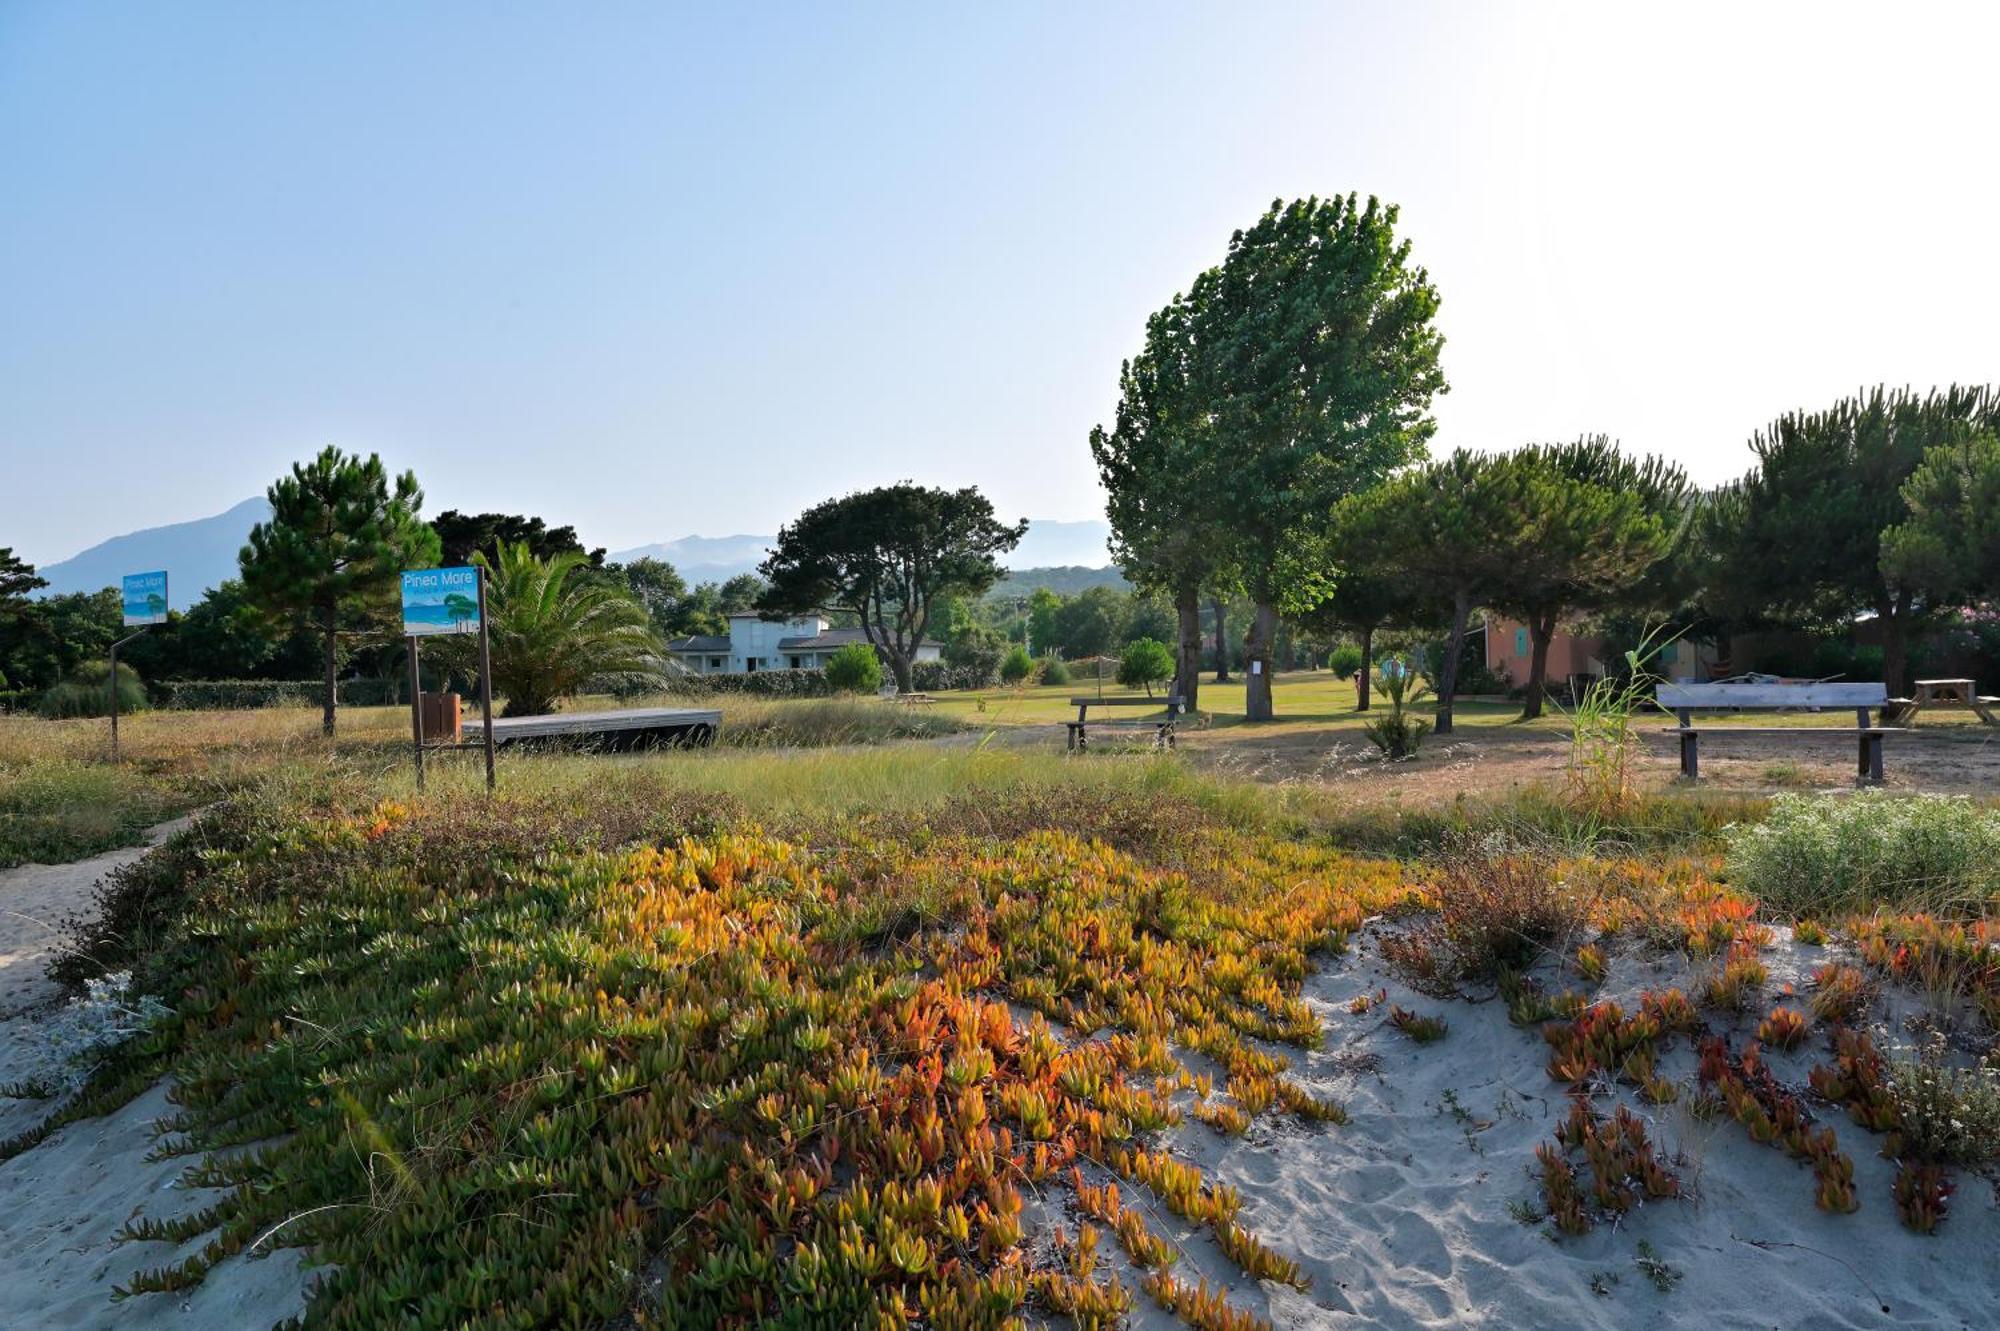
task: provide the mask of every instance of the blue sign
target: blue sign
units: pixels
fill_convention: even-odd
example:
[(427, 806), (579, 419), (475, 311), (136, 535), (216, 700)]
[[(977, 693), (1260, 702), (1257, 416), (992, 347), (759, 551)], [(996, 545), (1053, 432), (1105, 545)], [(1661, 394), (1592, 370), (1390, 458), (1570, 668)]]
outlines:
[(479, 630), (479, 569), (465, 566), (402, 572), (402, 614), (404, 635), (409, 636), (473, 633)]
[(125, 575), (122, 580), (123, 624), (128, 627), (164, 624), (168, 619), (168, 576), (166, 570)]

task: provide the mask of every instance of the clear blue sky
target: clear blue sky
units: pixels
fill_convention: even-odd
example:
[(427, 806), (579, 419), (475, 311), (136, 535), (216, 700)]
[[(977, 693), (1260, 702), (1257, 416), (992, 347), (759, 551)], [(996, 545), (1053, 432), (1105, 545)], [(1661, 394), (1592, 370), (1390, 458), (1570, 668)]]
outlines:
[(0, 543), (48, 563), (112, 533), (218, 512), (329, 441), (415, 470), (439, 507), (539, 512), (613, 548), (688, 534), (770, 530), (813, 499), (898, 477), (983, 486), (1007, 514), (1076, 519), (1101, 512), (1085, 435), (1112, 407), (1118, 361), (1135, 348), (1143, 321), (1274, 197), (1356, 190), (1391, 198), (1442, 291), (1451, 395), (1440, 402), (1441, 443), (1494, 447), (1603, 429), (1717, 479), (1744, 469), (1746, 436), (1770, 415), (1879, 380), (1926, 382), (2000, 375), (2000, 262), (1990, 157), (1993, 9), (1676, 8), (1375, 5), (908, 5), (104, 4), (0, 0)]

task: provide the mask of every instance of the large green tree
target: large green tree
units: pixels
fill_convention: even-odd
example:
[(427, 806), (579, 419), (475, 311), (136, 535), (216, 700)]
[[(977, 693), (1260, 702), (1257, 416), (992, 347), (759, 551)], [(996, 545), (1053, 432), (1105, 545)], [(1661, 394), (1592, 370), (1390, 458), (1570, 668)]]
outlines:
[(341, 622), (354, 617), (391, 612), (402, 569), (436, 566), (441, 549), (437, 533), (419, 517), (423, 496), (413, 473), (405, 472), (392, 481), (377, 455), (362, 459), (330, 446), (269, 487), (270, 520), (256, 525), (238, 557), (243, 584), (252, 603), (274, 618), (312, 626), (321, 639), (323, 734), (334, 735)]
[[(561, 700), (595, 686), (636, 687), (664, 684), (663, 646), (644, 605), (629, 589), (612, 580), (583, 576), (589, 562), (584, 552), (571, 550), (539, 559), (526, 541), (499, 546), (496, 559), (477, 551), (473, 561), (490, 569), (488, 601), (492, 686), (506, 698), (506, 715), (540, 715), (552, 711)], [(445, 640), (457, 666), (468, 671), (476, 667), (473, 638), (456, 637)]]
[(1488, 601), (1506, 582), (1536, 488), (1532, 463), (1516, 454), (1477, 454), (1461, 448), (1446, 458), (1415, 467), (1341, 502), (1334, 512), (1333, 529), (1354, 562), (1353, 573), (1401, 581), (1423, 599), (1449, 607), (1449, 628), (1444, 659), (1438, 666), (1436, 733), (1450, 734), (1459, 667), (1472, 608)]
[(1003, 573), (997, 557), (1015, 547), (1027, 529), (1025, 520), (1010, 524), (996, 520), (991, 503), (975, 489), (945, 490), (906, 482), (823, 501), (783, 528), (760, 571), (768, 583), (755, 608), (774, 616), (800, 614), (831, 607), (855, 614), (868, 641), (883, 655), (903, 692), (913, 691), (912, 666), (940, 597), (982, 595)]
[(587, 550), (580, 541), (573, 526), (548, 527), (544, 519), (535, 516), (497, 513), (466, 514), (448, 509), (430, 522), (440, 538), (440, 564), (449, 567), (467, 564), (474, 553), (483, 551), (492, 558), (502, 544), (526, 543), (537, 557), (546, 559), (560, 553), (575, 552), (584, 555), (591, 569), (603, 566), (605, 553), (602, 548)]
[(1893, 586), (1923, 589), (1935, 598), (1990, 598), (2000, 594), (2000, 436), (1979, 432), (1960, 441), (1933, 446), (1901, 490), (1910, 513), (1883, 534), (1884, 569)]
[(1440, 299), (1425, 270), (1410, 263), (1410, 245), (1396, 236), (1397, 207), (1350, 196), (1275, 204), (1256, 224), (1233, 235), (1225, 262), (1198, 277), (1186, 300), (1191, 391), (1198, 399), (1208, 460), (1200, 475), (1210, 514), (1231, 538), (1231, 558), (1254, 605), (1246, 646), (1246, 714), (1255, 721), (1272, 717), (1271, 675), (1280, 601), (1287, 598), (1302, 530), (1319, 526), (1335, 503), (1378, 483), (1395, 468), (1419, 458), (1435, 427), (1429, 404), (1447, 386), (1438, 360), (1443, 340), (1434, 323)]
[(1174, 690), (1190, 713), (1197, 707), (1202, 645), (1200, 605), (1203, 591), (1227, 585), (1228, 533), (1218, 524), (1203, 476), (1216, 459), (1202, 396), (1194, 381), (1198, 363), (1193, 312), (1187, 298), (1179, 296), (1148, 320), (1145, 345), (1139, 355), (1121, 366), (1120, 395), (1112, 428), (1093, 427), (1089, 442), (1106, 493), (1114, 559), (1135, 586), (1162, 593), (1170, 600), (1176, 617)]
[(2000, 427), (2000, 396), (1990, 387), (1956, 385), (1924, 393), (1879, 387), (1816, 412), (1797, 412), (1780, 417), (1750, 441), (1759, 466), (1743, 479), (1740, 519), (1716, 573), (1731, 583), (1734, 596), (1750, 596), (1787, 621), (1813, 626), (1848, 626), (1859, 613), (1874, 613), (1883, 638), (1885, 681), (1893, 692), (1908, 687), (1907, 646), (1911, 633), (1939, 607), (1935, 590), (1890, 578), (1883, 559), (1883, 534), (1911, 516), (1902, 490), (1930, 450)]
[(1522, 719), (1533, 719), (1543, 714), (1549, 648), (1559, 622), (1567, 616), (1607, 608), (1636, 587), (1656, 563), (1668, 556), (1690, 519), (1691, 488), (1680, 468), (1655, 457), (1637, 459), (1624, 455), (1608, 437), (1597, 434), (1566, 444), (1528, 446), (1518, 452), (1521, 482), (1529, 488), (1523, 521), (1514, 527), (1505, 574), (1491, 594), (1491, 605), (1523, 620), (1528, 630), (1532, 652)]

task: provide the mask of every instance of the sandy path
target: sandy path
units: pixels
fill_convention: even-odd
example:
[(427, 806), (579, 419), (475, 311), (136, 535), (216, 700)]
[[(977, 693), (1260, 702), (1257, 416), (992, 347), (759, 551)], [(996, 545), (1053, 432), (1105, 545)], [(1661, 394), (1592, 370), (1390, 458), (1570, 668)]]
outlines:
[(60, 865), (26, 864), (0, 871), (0, 1020), (56, 998), (58, 990), (44, 975), (47, 959), (61, 942), (60, 921), (91, 906), (94, 886), (110, 871), (141, 859), (147, 852), (190, 824), (188, 817), (154, 826), (142, 845), (119, 849), (88, 859)]
[[(0, 1328), (50, 1328), (62, 1331), (156, 1328), (263, 1328), (301, 1312), (310, 1276), (295, 1248), (223, 1262), (193, 1291), (112, 1301), (113, 1289), (137, 1272), (178, 1263), (199, 1252), (208, 1235), (181, 1244), (117, 1241), (118, 1230), (133, 1216), (170, 1220), (218, 1201), (221, 1193), (179, 1185), (189, 1158), (146, 1159), (157, 1142), (156, 1121), (173, 1111), (164, 1086), (157, 1086), (113, 1114), (69, 1125), (0, 1168)], [(0, 1085), (19, 1079), (34, 1065), (58, 991), (42, 972), (59, 941), (58, 921), (90, 905), (92, 889), (109, 870), (133, 862), (187, 823), (180, 820), (151, 829), (147, 843), (63, 866), (27, 865), (0, 872)], [(0, 1098), (0, 1139), (30, 1128), (48, 1113), (48, 1102)]]

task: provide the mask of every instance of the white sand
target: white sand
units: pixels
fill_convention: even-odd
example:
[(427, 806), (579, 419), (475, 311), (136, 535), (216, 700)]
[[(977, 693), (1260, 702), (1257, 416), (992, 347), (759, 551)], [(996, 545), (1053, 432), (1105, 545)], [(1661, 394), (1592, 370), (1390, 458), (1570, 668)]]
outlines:
[[(114, 1234), (133, 1216), (168, 1219), (211, 1205), (221, 1193), (183, 1188), (178, 1182), (190, 1159), (147, 1160), (156, 1142), (155, 1121), (172, 1112), (164, 1087), (157, 1087), (113, 1114), (68, 1126), (0, 1167), (0, 1328), (77, 1330), (101, 1328), (264, 1328), (302, 1311), (311, 1277), (297, 1249), (226, 1260), (195, 1289), (183, 1294), (149, 1294), (113, 1303), (111, 1291), (138, 1271), (177, 1263), (198, 1252), (208, 1235), (183, 1244), (115, 1241)], [(57, 922), (90, 905), (91, 889), (103, 874), (144, 854), (143, 846), (64, 866), (23, 866), (0, 873), (0, 1083), (15, 1081), (40, 1063), (42, 1038), (56, 991), (42, 973), (58, 938)], [(47, 1102), (0, 1099), (0, 1137), (12, 1136), (41, 1120), (51, 1108)], [(149, 845), (165, 839), (178, 825), (155, 828)]]
[[(1551, 1225), (1524, 1225), (1508, 1213), (1510, 1201), (1540, 1202), (1533, 1152), (1567, 1112), (1564, 1086), (1546, 1077), (1547, 1046), (1537, 1032), (1511, 1026), (1503, 1003), (1439, 1000), (1409, 990), (1380, 959), (1371, 938), (1357, 938), (1354, 949), (1309, 980), (1305, 991), (1329, 1031), (1325, 1048), (1297, 1057), (1294, 1073), (1315, 1092), (1343, 1100), (1354, 1121), (1322, 1128), (1258, 1122), (1243, 1139), (1228, 1139), (1192, 1121), (1172, 1134), (1173, 1150), (1244, 1194), (1242, 1221), (1312, 1277), (1309, 1292), (1248, 1280), (1187, 1225), (1154, 1205), (1148, 1221), (1184, 1249), (1175, 1274), (1229, 1285), (1232, 1301), (1265, 1314), (1280, 1328), (1361, 1327), (1910, 1327), (2000, 1327), (2000, 1204), (1993, 1181), (1960, 1172), (1948, 1219), (1934, 1238), (1901, 1227), (1890, 1192), (1893, 1166), (1877, 1155), (1882, 1141), (1833, 1108), (1818, 1113), (1854, 1161), (1860, 1211), (1841, 1217), (1816, 1210), (1811, 1172), (1776, 1148), (1755, 1144), (1733, 1119), (1698, 1122), (1679, 1105), (1652, 1107), (1627, 1099), (1651, 1121), (1651, 1135), (1693, 1197), (1650, 1203), (1583, 1236), (1554, 1238)], [(1639, 989), (1691, 984), (1685, 964), (1619, 957), (1601, 994), (1635, 1011)], [(1351, 997), (1382, 988), (1394, 1003), (1449, 1020), (1446, 1038), (1421, 1047), (1386, 1024), (1387, 1003), (1360, 1017), (1346, 1010)], [(1835, 951), (1781, 942), (1764, 956), (1772, 973), (1765, 1000), (1735, 1032), (1739, 1045), (1774, 1001), (1779, 983), (1795, 983)], [(1685, 1278), (1662, 1294), (1633, 1263), (1642, 1239)], [(1783, 1080), (1803, 1086), (1808, 1067), (1827, 1057), (1817, 1036), (1796, 1053), (1770, 1058)], [(1662, 1074), (1691, 1084), (1696, 1059), (1683, 1038), (1659, 1061)], [(1137, 1325), (1176, 1325), (1137, 1290)], [(1448, 1091), (1471, 1121), (1450, 1113)]]

